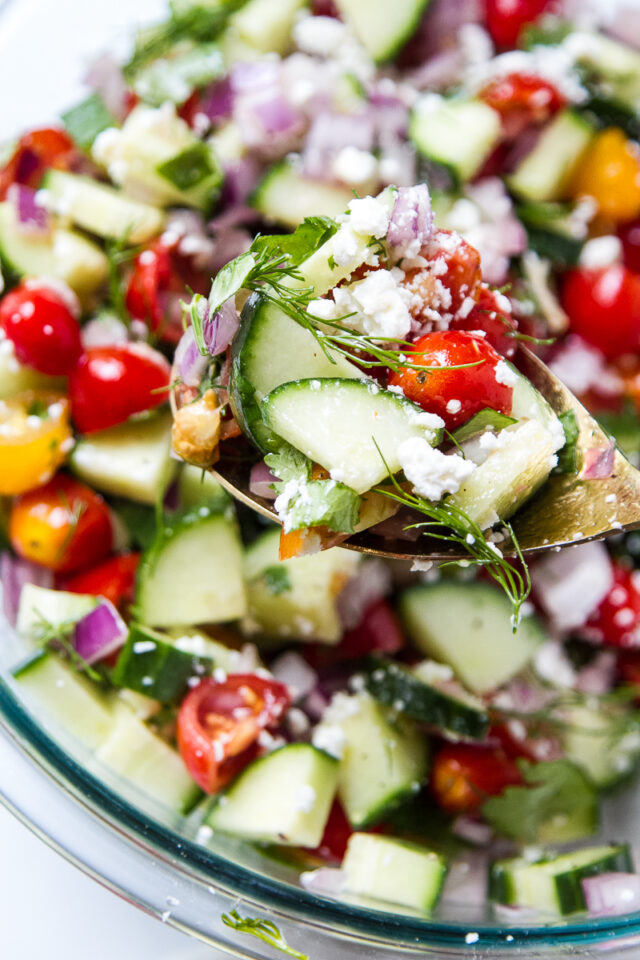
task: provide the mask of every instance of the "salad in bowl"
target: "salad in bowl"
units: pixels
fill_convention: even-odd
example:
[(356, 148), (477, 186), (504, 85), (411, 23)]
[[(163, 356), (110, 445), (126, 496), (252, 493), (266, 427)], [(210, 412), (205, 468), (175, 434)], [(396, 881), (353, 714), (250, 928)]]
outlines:
[[(633, 793), (640, 754), (640, 545), (634, 533), (526, 559), (510, 521), (560, 474), (602, 484), (613, 474), (616, 446), (637, 463), (640, 380), (640, 39), (626, 16), (605, 16), (584, 3), (402, 1), (391, 18), (381, 1), (174, 0), (167, 20), (142, 31), (126, 64), (104, 56), (90, 68), (88, 96), (48, 128), (24, 132), (5, 152), (0, 170), (0, 517), (2, 601), (14, 637), (2, 655), (3, 683), (99, 779), (122, 778), (204, 848), (221, 850), (231, 837), (258, 850), (265, 873), (277, 861), (301, 888), (332, 901), (436, 921), (468, 898), (498, 923), (537, 926), (640, 910), (633, 837), (606, 818), (613, 794)], [(557, 413), (523, 372), (522, 347), (541, 357), (602, 425), (605, 443), (581, 456), (575, 416)], [(426, 534), (461, 550), (458, 563), (387, 562), (349, 549), (351, 536), (362, 531), (412, 544)], [(238, 464), (270, 518), (235, 503), (210, 470), (224, 461)], [(230, 914), (227, 923), (247, 932), (267, 933)]]

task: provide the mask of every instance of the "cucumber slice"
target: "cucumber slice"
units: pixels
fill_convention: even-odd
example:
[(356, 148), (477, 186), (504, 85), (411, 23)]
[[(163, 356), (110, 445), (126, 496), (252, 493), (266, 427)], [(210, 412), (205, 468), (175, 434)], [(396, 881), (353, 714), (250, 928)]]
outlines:
[(171, 413), (161, 412), (143, 419), (133, 420), (86, 437), (78, 441), (70, 457), (70, 466), (75, 474), (90, 485), (105, 493), (152, 505), (157, 503), (177, 472), (178, 464), (171, 456)]
[(338, 783), (338, 794), (351, 825), (356, 829), (364, 828), (382, 820), (388, 812), (418, 791), (427, 773), (428, 755), (427, 740), (411, 721), (399, 717), (378, 703), (366, 691), (355, 695), (337, 694), (314, 732), (313, 743), (319, 746), (326, 746), (342, 752)]
[(253, 295), (243, 309), (240, 328), (232, 343), (229, 394), (233, 413), (244, 432), (261, 450), (277, 444), (263, 422), (259, 404), (265, 396), (282, 383), (305, 378), (339, 376), (343, 378), (361, 379), (363, 375), (360, 370), (339, 354), (330, 354), (332, 360), (327, 357), (313, 335), (281, 310), (277, 305), (263, 300), (257, 295)]
[(51, 233), (40, 237), (27, 236), (19, 230), (12, 204), (0, 202), (0, 260), (8, 271), (20, 277), (52, 277), (62, 280), (70, 286), (83, 301), (89, 299), (106, 280), (108, 275), (108, 261), (103, 252), (92, 242), (76, 232), (54, 227)]
[(316, 848), (320, 844), (336, 789), (338, 765), (334, 758), (310, 745), (298, 743), (286, 746), (262, 757), (250, 764), (231, 786), (215, 803), (204, 822), (214, 830), (238, 835), (246, 839), (270, 843)]
[(171, 638), (138, 624), (131, 624), (126, 644), (121, 651), (111, 676), (112, 682), (117, 686), (129, 689), (164, 703), (177, 699), (186, 692), (190, 679), (209, 675), (213, 672), (214, 662), (210, 657), (202, 656), (180, 649)]
[(576, 32), (565, 41), (565, 45), (575, 57), (578, 64), (586, 69), (589, 79), (602, 83), (604, 92), (614, 100), (629, 108), (636, 114), (640, 95), (640, 54), (629, 46), (618, 42), (602, 34)]
[(270, 169), (258, 185), (250, 201), (252, 206), (261, 213), (265, 220), (293, 229), (299, 225), (307, 216), (324, 216), (335, 217), (344, 212), (353, 196), (353, 192), (348, 188), (309, 179), (302, 176), (292, 161), (284, 160)]
[(434, 665), (429, 661), (411, 670), (391, 661), (373, 657), (370, 670), (366, 677), (366, 688), (376, 700), (420, 722), (437, 728), (453, 738), (483, 740), (489, 729), (489, 716), (482, 702), (455, 685), (453, 690), (450, 680), (444, 683), (432, 678)]
[(404, 592), (400, 605), (401, 616), (411, 640), (421, 653), (450, 665), (465, 687), (479, 695), (496, 689), (525, 667), (544, 638), (543, 630), (534, 616), (522, 617), (516, 634), (512, 632), (512, 608), (505, 595), (488, 584), (440, 582), (436, 584), (415, 586)]
[(346, 888), (349, 892), (405, 906), (423, 911), (431, 911), (439, 899), (447, 872), (447, 862), (441, 855), (421, 845), (389, 837), (363, 833), (355, 833), (350, 837), (342, 868), (345, 874)]
[(303, 9), (308, 6), (308, 0), (248, 0), (242, 7), (231, 15), (221, 41), (223, 52), (227, 54), (226, 61), (229, 62), (228, 54), (246, 48), (256, 53), (286, 55), (292, 48), (292, 30), (298, 14)]
[(500, 860), (493, 863), (490, 870), (489, 898), (498, 903), (528, 907), (555, 914), (565, 915), (584, 910), (586, 906), (581, 880), (587, 877), (607, 872), (634, 872), (631, 853), (627, 844), (592, 847), (565, 854), (551, 859), (533, 863), (523, 858)]
[(67, 131), (79, 147), (84, 150), (90, 148), (96, 137), (103, 130), (116, 124), (115, 119), (106, 106), (101, 96), (96, 93), (91, 93), (87, 98), (65, 112), (61, 114), (62, 121)]
[(565, 266), (576, 266), (586, 237), (586, 230), (582, 236), (571, 216), (572, 208), (569, 204), (547, 203), (526, 203), (517, 207), (517, 214), (527, 231), (529, 248), (541, 257)]
[(44, 620), (53, 626), (77, 622), (89, 613), (100, 602), (98, 597), (45, 588), (31, 584), (25, 584), (21, 591), (16, 624), (17, 631), (22, 637), (37, 639)]
[(415, 105), (410, 119), (409, 136), (422, 156), (445, 166), (450, 171), (457, 182), (464, 182), (471, 179), (479, 170), (502, 136), (502, 128), (499, 114), (481, 100), (446, 99), (436, 94), (429, 93), (421, 97)]
[(48, 376), (19, 363), (15, 356), (12, 341), (5, 339), (0, 342), (0, 401), (26, 390), (36, 389), (65, 391), (66, 378)]
[(556, 115), (544, 130), (536, 145), (507, 180), (509, 188), (517, 195), (531, 201), (542, 202), (562, 200), (572, 176), (594, 135), (594, 128), (582, 115), (571, 109), (565, 109)]
[(121, 239), (130, 245), (145, 243), (161, 231), (164, 223), (164, 215), (157, 208), (128, 198), (115, 188), (80, 175), (54, 170), (50, 170), (45, 176), (42, 186), (49, 193), (54, 209), (61, 217), (69, 219), (78, 226), (103, 238)]
[(312, 641), (333, 644), (339, 643), (343, 630), (337, 606), (338, 594), (356, 573), (361, 557), (353, 552), (335, 547), (312, 555), (281, 562), (278, 557), (280, 533), (279, 529), (270, 529), (261, 535), (246, 551), (245, 571), (248, 599), (248, 632), (257, 632), (263, 639)]
[(211, 623), (233, 620), (246, 614), (246, 599), (242, 570), (242, 548), (233, 516), (203, 506), (167, 522), (150, 551), (143, 558), (138, 572), (137, 607), (140, 621), (152, 626), (166, 627), (192, 623)]
[(351, 25), (355, 33), (375, 63), (382, 63), (393, 58), (414, 33), (430, 0), (396, 0), (391, 17), (387, 0), (336, 0), (336, 5), (344, 20)]
[(563, 718), (567, 725), (561, 738), (567, 758), (581, 768), (593, 784), (600, 789), (607, 789), (628, 778), (637, 766), (640, 759), (640, 738), (633, 717), (623, 710), (610, 707), (597, 707), (575, 705), (563, 712)]
[(268, 428), (329, 471), (333, 479), (344, 483), (359, 493), (364, 493), (386, 478), (389, 470), (396, 474), (401, 468), (397, 453), (398, 447), (404, 440), (414, 437), (427, 438), (435, 447), (441, 438), (441, 429), (430, 427), (430, 415), (403, 397), (382, 389), (373, 381), (338, 379), (333, 377), (284, 383), (267, 395), (261, 404), (262, 416)]

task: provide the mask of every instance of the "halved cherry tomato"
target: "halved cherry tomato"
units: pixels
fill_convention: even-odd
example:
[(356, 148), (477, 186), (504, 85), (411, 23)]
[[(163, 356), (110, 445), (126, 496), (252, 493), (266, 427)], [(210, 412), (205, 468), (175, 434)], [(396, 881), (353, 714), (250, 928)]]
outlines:
[(620, 225), (617, 232), (622, 242), (623, 248), (623, 259), (626, 266), (631, 270), (640, 274), (640, 220), (634, 220), (632, 222)]
[[(508, 415), (512, 409), (513, 387), (501, 381), (499, 363), (506, 366), (499, 354), (483, 337), (469, 332), (451, 330), (427, 334), (415, 341), (412, 362), (436, 369), (421, 371), (406, 367), (390, 374), (390, 384), (402, 387), (406, 396), (425, 409), (442, 417), (448, 430), (454, 429), (486, 406)], [(478, 365), (455, 369), (437, 369), (474, 363)]]
[(71, 573), (95, 564), (105, 558), (112, 548), (113, 534), (109, 510), (102, 497), (85, 485), (64, 474), (59, 474), (44, 486), (24, 494), (14, 501), (9, 519), (9, 534), (12, 545), (18, 555), (57, 572)]
[(620, 128), (610, 128), (599, 133), (592, 142), (573, 176), (571, 192), (574, 197), (590, 196), (597, 204), (600, 215), (617, 223), (631, 221), (640, 216), (640, 150), (637, 144), (627, 139)]
[(149, 410), (167, 401), (170, 378), (170, 367), (163, 355), (144, 344), (124, 344), (89, 349), (80, 359), (69, 379), (69, 395), (71, 403), (72, 418), (80, 432), (89, 433), (104, 429), (125, 421), (134, 414)]
[(519, 73), (514, 73), (493, 79), (480, 93), (481, 98), (501, 115), (505, 134), (510, 138), (517, 136), (523, 129), (531, 124), (539, 124), (545, 121), (562, 107), (566, 100), (554, 85), (540, 77)]
[(345, 855), (348, 843), (353, 831), (340, 802), (336, 800), (332, 806), (325, 827), (321, 843), (313, 852), (329, 863), (341, 863)]
[(103, 562), (64, 581), (61, 585), (61, 589), (69, 592), (101, 596), (110, 601), (117, 607), (121, 607), (124, 603), (133, 601), (137, 568), (141, 555), (137, 553), (128, 553), (111, 557)]
[(79, 323), (60, 292), (40, 281), (27, 280), (8, 293), (0, 302), (0, 327), (14, 344), (15, 354), (19, 362), (48, 375), (65, 375), (71, 372), (82, 351)]
[(500, 748), (457, 743), (443, 745), (435, 755), (431, 772), (430, 789), (438, 805), (446, 812), (452, 814), (467, 814), (478, 810), (488, 797), (500, 794), (505, 788), (522, 783), (522, 776), (515, 762)]
[(528, 25), (534, 22), (553, 5), (552, 0), (485, 0), (485, 11), (487, 26), (493, 40), (498, 47), (515, 47), (522, 31)]
[(507, 297), (483, 284), (478, 301), (467, 316), (463, 318), (459, 317), (454, 319), (451, 324), (451, 329), (464, 330), (471, 332), (482, 331), (486, 334), (486, 341), (503, 356), (509, 358), (513, 356), (517, 347), (517, 342), (511, 334), (517, 329), (517, 322), (511, 313), (511, 307)]
[(47, 482), (62, 463), (73, 444), (69, 418), (69, 405), (65, 395), (50, 391), (25, 391), (0, 402), (0, 495), (17, 495), (38, 487)]
[(640, 648), (640, 571), (635, 571), (616, 565), (614, 569), (614, 583), (606, 597), (587, 621), (587, 632), (590, 637), (606, 645), (621, 648)]
[(354, 628), (345, 632), (340, 642), (335, 647), (317, 643), (306, 644), (304, 650), (305, 659), (315, 668), (324, 667), (376, 653), (391, 654), (396, 653), (406, 645), (406, 640), (397, 615), (387, 600), (379, 599), (366, 609), (359, 624)]
[(470, 305), (479, 298), (481, 280), (480, 253), (455, 232), (439, 230), (434, 233), (433, 240), (420, 251), (420, 256), (429, 262), (429, 266), (407, 270), (402, 282), (415, 296), (415, 301), (410, 307), (410, 311), (415, 320), (424, 323), (430, 321), (434, 310), (442, 314), (455, 315), (470, 300)]
[(182, 758), (190, 774), (205, 792), (214, 793), (223, 788), (257, 754), (257, 737), (262, 729), (277, 726), (290, 703), (289, 689), (283, 684), (251, 674), (235, 674), (220, 683), (213, 678), (206, 678), (187, 694), (180, 707), (177, 723), (177, 741)]
[(4, 167), (0, 169), (0, 200), (5, 199), (8, 188), (14, 183), (19, 183), (34, 187), (38, 186), (46, 168), (68, 169), (72, 166), (76, 156), (76, 152), (72, 139), (63, 131), (52, 128), (43, 128), (24, 134), (19, 140), (14, 151)]
[(640, 346), (640, 277), (622, 264), (614, 264), (608, 267), (597, 269), (576, 269), (568, 272), (565, 276), (561, 294), (562, 305), (570, 319), (571, 329), (600, 350), (610, 360), (625, 354), (637, 351)]

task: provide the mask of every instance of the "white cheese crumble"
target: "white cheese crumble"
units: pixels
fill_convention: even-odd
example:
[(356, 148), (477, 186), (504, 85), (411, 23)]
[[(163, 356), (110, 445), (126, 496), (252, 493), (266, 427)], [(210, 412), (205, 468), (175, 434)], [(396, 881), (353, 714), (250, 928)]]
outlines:
[(583, 246), (579, 260), (579, 266), (588, 269), (601, 269), (622, 261), (622, 243), (619, 237), (612, 235), (607, 235), (588, 240)]
[(309, 304), (308, 311), (321, 319), (343, 319), (344, 325), (351, 327), (369, 335), (392, 341), (405, 338), (411, 329), (411, 316), (409, 312), (411, 293), (398, 284), (397, 277), (403, 273), (395, 269), (391, 271), (381, 269), (368, 274), (365, 278), (347, 286), (337, 287), (332, 291), (334, 299), (314, 300)]
[(297, 787), (295, 794), (295, 806), (296, 810), (306, 813), (311, 812), (316, 802), (316, 791), (310, 784), (302, 784)]
[(376, 175), (378, 163), (376, 157), (371, 153), (353, 146), (346, 146), (339, 151), (332, 161), (331, 172), (337, 179), (348, 185), (360, 185), (369, 181)]
[(352, 200), (348, 206), (348, 223), (356, 233), (367, 236), (371, 236), (379, 239), (386, 236), (390, 217), (386, 204), (374, 197), (365, 197)]
[(495, 368), (495, 378), (497, 383), (510, 387), (516, 387), (518, 376), (504, 360), (499, 360)]
[(447, 402), (446, 409), (448, 413), (453, 415), (459, 413), (462, 407), (461, 401), (457, 399), (452, 399)]
[(342, 728), (336, 724), (325, 724), (323, 723), (314, 729), (312, 736), (312, 742), (313, 746), (328, 753), (336, 758), (341, 759), (343, 754), (346, 738)]
[(430, 500), (438, 501), (445, 493), (455, 493), (475, 469), (475, 464), (456, 454), (446, 455), (431, 446), (426, 439), (415, 437), (402, 441), (397, 451), (398, 459), (407, 478), (417, 493)]

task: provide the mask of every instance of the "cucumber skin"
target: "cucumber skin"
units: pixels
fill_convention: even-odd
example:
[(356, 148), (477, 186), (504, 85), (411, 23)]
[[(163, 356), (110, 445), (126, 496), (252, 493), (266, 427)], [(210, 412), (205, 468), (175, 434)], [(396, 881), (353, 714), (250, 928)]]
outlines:
[(239, 329), (231, 344), (231, 361), (229, 381), (229, 400), (233, 414), (244, 434), (261, 450), (265, 452), (278, 446), (278, 441), (263, 423), (260, 407), (256, 399), (253, 387), (243, 371), (244, 363), (243, 358), (246, 344), (251, 338), (254, 322), (258, 321), (261, 297), (255, 292), (249, 298), (242, 309)]
[[(119, 656), (110, 679), (115, 685), (129, 689), (164, 703), (174, 701), (187, 691), (189, 678), (209, 675), (213, 672), (214, 664), (211, 658), (190, 653), (179, 649), (172, 644), (169, 638), (138, 624), (131, 624), (128, 639)], [(140, 653), (136, 652), (135, 647), (138, 642), (152, 642), (156, 644), (156, 649)], [(152, 679), (152, 683), (144, 683), (144, 679)]]
[[(393, 44), (380, 53), (375, 56), (371, 54), (372, 58), (376, 64), (380, 64), (385, 63), (395, 58), (400, 52), (403, 47), (411, 38), (416, 31), (425, 12), (430, 3), (430, 0), (419, 0), (416, 4), (414, 15), (406, 24), (402, 32), (396, 36)], [(341, 13), (347, 13), (343, 8), (348, 5), (337, 0), (336, 5)]]

